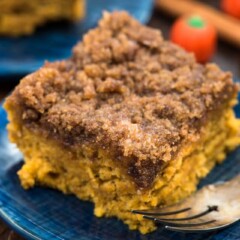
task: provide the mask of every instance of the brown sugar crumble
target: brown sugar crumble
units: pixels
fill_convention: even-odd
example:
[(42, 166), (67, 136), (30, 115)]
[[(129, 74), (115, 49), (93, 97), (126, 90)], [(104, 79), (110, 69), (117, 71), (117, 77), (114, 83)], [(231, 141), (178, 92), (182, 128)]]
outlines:
[(23, 125), (31, 129), (43, 131), (46, 136), (55, 138), (67, 147), (89, 144), (106, 150), (113, 153), (116, 161), (123, 162), (127, 167), (128, 174), (132, 176), (138, 187), (145, 188), (150, 186), (163, 163), (172, 160), (184, 143), (198, 141), (202, 127), (212, 112), (227, 104), (237, 93), (237, 87), (233, 82), (230, 74), (222, 71), (214, 64), (201, 65), (196, 62), (194, 56), (186, 52), (179, 47), (163, 39), (160, 31), (142, 25), (132, 18), (125, 12), (115, 12), (111, 14), (105, 13), (97, 28), (90, 30), (74, 48), (72, 57), (63, 61), (45, 64), (40, 70), (24, 78), (13, 94), (7, 101), (13, 101), (17, 103), (21, 112)]

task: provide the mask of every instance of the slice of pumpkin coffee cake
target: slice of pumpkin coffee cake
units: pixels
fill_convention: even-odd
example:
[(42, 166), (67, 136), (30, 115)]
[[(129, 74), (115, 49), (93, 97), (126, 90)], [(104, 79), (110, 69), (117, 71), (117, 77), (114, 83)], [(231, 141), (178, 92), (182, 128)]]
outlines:
[(95, 202), (95, 216), (115, 216), (124, 221), (132, 229), (139, 229), (143, 234), (155, 229), (154, 223), (132, 214), (128, 210), (152, 208), (176, 202), (186, 197), (196, 190), (196, 186), (201, 178), (206, 176), (215, 164), (224, 160), (228, 150), (232, 150), (240, 143), (239, 132), (239, 121), (235, 118), (232, 108), (236, 104), (237, 86), (232, 82), (231, 74), (223, 72), (215, 64), (199, 65), (192, 56), (179, 47), (163, 39), (160, 31), (142, 25), (124, 12), (115, 12), (111, 14), (105, 13), (97, 28), (90, 31), (84, 36), (83, 40), (74, 47), (72, 57), (63, 61), (45, 64), (41, 69), (25, 77), (7, 99), (5, 105), (10, 122), (8, 126), (10, 139), (23, 151), (25, 163), (18, 173), (23, 187), (27, 189), (37, 184), (58, 189), (67, 194), (74, 194), (81, 199)]

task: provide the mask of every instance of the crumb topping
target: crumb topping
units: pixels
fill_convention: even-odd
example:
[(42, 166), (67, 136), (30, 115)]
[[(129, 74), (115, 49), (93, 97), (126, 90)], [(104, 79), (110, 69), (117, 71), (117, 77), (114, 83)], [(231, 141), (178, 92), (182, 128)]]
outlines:
[(66, 60), (52, 63), (47, 63), (36, 72), (25, 77), (7, 101), (12, 102), (21, 106), (21, 119), (26, 126), (33, 129), (41, 129), (68, 146), (84, 145), (89, 143), (107, 150), (116, 152), (116, 160), (128, 159), (127, 164), (129, 174), (133, 176), (138, 186), (143, 188), (149, 186), (164, 162), (172, 160), (184, 143), (197, 141), (202, 127), (210, 113), (229, 101), (236, 96), (237, 88), (233, 82), (230, 74), (222, 71), (214, 64), (201, 65), (196, 62), (192, 54), (187, 53), (179, 47), (163, 39), (160, 31), (140, 24), (125, 12), (114, 12), (113, 14), (105, 13), (97, 28), (90, 30), (74, 48), (72, 57)]

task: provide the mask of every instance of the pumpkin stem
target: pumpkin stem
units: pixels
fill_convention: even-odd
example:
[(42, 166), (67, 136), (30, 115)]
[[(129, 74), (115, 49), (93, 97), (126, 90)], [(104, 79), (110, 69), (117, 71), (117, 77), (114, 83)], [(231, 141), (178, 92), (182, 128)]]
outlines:
[(193, 16), (191, 16), (187, 21), (189, 25), (190, 26), (196, 28), (203, 28), (205, 25), (205, 23), (201, 16), (195, 15)]

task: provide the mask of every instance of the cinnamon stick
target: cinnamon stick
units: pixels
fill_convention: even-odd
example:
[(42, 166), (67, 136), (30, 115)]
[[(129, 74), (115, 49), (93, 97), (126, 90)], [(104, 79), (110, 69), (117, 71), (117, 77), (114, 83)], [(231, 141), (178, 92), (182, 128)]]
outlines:
[(174, 16), (178, 16), (190, 14), (198, 14), (207, 19), (211, 23), (215, 26), (220, 36), (225, 39), (239, 47), (240, 47), (240, 21), (217, 10), (211, 7), (201, 3), (195, 1), (183, 0), (155, 0), (155, 3), (158, 8)]

